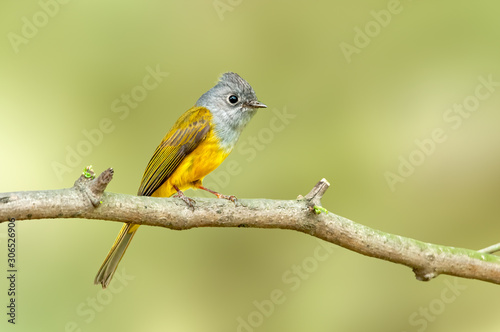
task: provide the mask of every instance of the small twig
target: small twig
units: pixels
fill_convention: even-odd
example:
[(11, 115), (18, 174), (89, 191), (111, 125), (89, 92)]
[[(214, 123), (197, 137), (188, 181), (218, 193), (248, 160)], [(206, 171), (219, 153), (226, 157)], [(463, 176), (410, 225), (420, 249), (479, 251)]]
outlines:
[(413, 269), (418, 280), (429, 280), (441, 274), (475, 279), (500, 284), (500, 257), (487, 253), (496, 251), (500, 248), (500, 244), (477, 251), (432, 244), (379, 231), (357, 223), (337, 215), (321, 207), (321, 198), (330, 184), (323, 178), (305, 197), (291, 200), (241, 199), (237, 205), (225, 200), (196, 198), (196, 207), (193, 211), (177, 198), (165, 198), (143, 197), (104, 192), (113, 175), (113, 169), (106, 170), (96, 179), (92, 179), (93, 175), (88, 168), (86, 176), (80, 177), (72, 188), (56, 190), (6, 193), (0, 194), (0, 222), (5, 222), (13, 218), (17, 220), (55, 218), (74, 218), (97, 219), (164, 227), (177, 230), (185, 230), (197, 227), (244, 227), (289, 229), (299, 231), (338, 245), (361, 254), (408, 266)]
[(483, 249), (478, 250), (478, 252), (483, 253), (493, 254), (494, 253), (500, 251), (500, 243), (499, 243), (492, 245)]
[(108, 184), (109, 184), (113, 177), (114, 172), (112, 168), (109, 168), (100, 174), (99, 178), (95, 178), (95, 174), (92, 168), (92, 165), (85, 168), (81, 176), (75, 181), (74, 186), (75, 189), (78, 189), (85, 193), (88, 198), (94, 207), (100, 206), (101, 202), (101, 198)]
[(322, 178), (304, 198), (305, 200), (310, 201), (312, 207), (313, 206), (321, 206), (321, 202), (320, 201), (327, 189), (329, 188), (330, 184), (325, 178)]

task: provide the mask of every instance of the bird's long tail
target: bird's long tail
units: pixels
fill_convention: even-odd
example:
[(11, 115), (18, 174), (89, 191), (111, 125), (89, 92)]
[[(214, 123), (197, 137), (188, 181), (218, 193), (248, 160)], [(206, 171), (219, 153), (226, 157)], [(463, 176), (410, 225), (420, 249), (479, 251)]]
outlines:
[(99, 270), (95, 278), (94, 282), (97, 286), (97, 284), (101, 284), (103, 288), (106, 288), (109, 284), (116, 270), (118, 265), (124, 254), (128, 246), (139, 226), (140, 225), (129, 224), (125, 224), (122, 228), (109, 252)]

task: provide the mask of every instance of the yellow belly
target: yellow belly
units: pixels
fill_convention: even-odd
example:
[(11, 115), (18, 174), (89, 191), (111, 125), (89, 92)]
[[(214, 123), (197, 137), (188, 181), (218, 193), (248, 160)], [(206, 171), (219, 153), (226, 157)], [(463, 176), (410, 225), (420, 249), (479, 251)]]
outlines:
[(211, 132), (208, 137), (191, 153), (187, 156), (184, 159), (168, 179), (154, 192), (152, 196), (157, 197), (168, 197), (176, 193), (176, 191), (173, 186), (177, 186), (181, 190), (185, 190), (191, 188), (196, 188), (200, 186), (204, 177), (218, 167), (231, 152), (220, 149), (217, 138)]

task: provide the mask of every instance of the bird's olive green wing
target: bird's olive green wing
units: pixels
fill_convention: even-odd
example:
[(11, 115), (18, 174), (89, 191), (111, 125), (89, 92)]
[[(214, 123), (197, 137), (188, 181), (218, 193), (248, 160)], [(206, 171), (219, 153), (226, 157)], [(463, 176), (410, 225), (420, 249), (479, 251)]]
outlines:
[(184, 158), (192, 152), (206, 137), (210, 129), (210, 123), (211, 115), (208, 109), (201, 107), (193, 107), (181, 116), (164, 138), (157, 148), (148, 164), (143, 176), (140, 187), (138, 191), (138, 195), (145, 196), (151, 196), (171, 175), (180, 164)]

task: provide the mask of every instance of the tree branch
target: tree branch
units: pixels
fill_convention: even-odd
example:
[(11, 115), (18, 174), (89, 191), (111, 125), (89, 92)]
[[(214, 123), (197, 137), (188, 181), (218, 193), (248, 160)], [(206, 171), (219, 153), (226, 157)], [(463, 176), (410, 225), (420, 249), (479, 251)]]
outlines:
[(332, 213), (321, 207), (320, 200), (329, 186), (328, 182), (323, 178), (305, 197), (300, 196), (294, 200), (242, 199), (235, 204), (225, 200), (197, 198), (194, 212), (182, 200), (174, 198), (165, 198), (143, 197), (104, 192), (113, 175), (113, 169), (107, 169), (97, 179), (88, 167), (72, 188), (56, 190), (0, 193), (0, 222), (9, 221), (12, 217), (17, 220), (67, 218), (97, 219), (164, 227), (176, 230), (184, 230), (197, 227), (243, 227), (288, 229), (302, 232), (338, 245), (361, 254), (408, 266), (412, 268), (418, 280), (427, 281), (441, 274), (474, 279), (500, 284), (500, 256), (488, 254), (499, 249), (498, 245), (489, 247), (480, 251), (436, 245), (375, 230)]

